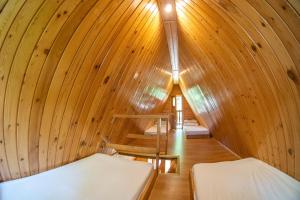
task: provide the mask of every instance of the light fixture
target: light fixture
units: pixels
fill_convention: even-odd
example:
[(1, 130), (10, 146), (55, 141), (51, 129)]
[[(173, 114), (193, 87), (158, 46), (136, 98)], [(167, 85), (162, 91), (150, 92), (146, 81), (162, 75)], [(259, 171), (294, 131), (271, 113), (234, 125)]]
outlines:
[(164, 8), (167, 13), (173, 12), (172, 11), (173, 8), (171, 4), (166, 4), (165, 8)]

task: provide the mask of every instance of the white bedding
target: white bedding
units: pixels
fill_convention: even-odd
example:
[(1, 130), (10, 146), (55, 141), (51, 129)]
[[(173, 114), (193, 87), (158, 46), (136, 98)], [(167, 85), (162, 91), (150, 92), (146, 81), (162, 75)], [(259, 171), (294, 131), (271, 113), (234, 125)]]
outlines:
[(208, 129), (205, 127), (199, 125), (197, 126), (184, 126), (184, 130), (186, 135), (209, 135), (209, 129)]
[(102, 154), (96, 154), (91, 156), (67, 165), (33, 176), (12, 181), (6, 182), (0, 184), (0, 199), (3, 200), (97, 200), (130, 200), (137, 199), (153, 169), (152, 165), (144, 162), (132, 161), (122, 158), (117, 158)]
[(198, 123), (197, 120), (193, 119), (189, 119), (191, 120), (184, 120), (184, 123)]
[(300, 182), (294, 179), (275, 168), (259, 160), (252, 158), (247, 158), (242, 160), (213, 163), (203, 163), (194, 165), (192, 169), (193, 171), (193, 176), (195, 187), (195, 191), (194, 195), (197, 200), (300, 200)]
[(185, 121), (184, 126), (197, 126), (200, 125), (196, 122), (197, 123), (193, 122), (186, 122)]
[(199, 125), (197, 121), (198, 120), (184, 120), (184, 121), (183, 125), (186, 126), (198, 126)]

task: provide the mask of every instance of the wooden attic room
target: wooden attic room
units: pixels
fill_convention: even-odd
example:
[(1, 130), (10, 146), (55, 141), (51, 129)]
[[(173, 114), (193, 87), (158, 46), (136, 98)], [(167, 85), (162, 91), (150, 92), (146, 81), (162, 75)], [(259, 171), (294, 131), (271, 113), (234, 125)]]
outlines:
[(300, 0), (0, 0), (0, 200), (187, 200), (300, 200)]

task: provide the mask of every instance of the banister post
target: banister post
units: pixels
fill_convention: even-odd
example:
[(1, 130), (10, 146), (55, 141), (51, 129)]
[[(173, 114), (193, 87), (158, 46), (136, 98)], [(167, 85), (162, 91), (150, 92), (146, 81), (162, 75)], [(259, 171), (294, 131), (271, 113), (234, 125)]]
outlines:
[(159, 162), (160, 146), (160, 142), (161, 126), (161, 118), (158, 118), (157, 123), (157, 137), (156, 152), (156, 164), (157, 174), (159, 171)]

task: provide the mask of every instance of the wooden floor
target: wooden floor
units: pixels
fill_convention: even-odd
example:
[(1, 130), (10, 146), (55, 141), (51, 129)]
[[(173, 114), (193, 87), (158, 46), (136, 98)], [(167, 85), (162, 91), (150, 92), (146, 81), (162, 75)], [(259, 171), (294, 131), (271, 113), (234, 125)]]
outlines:
[(212, 138), (208, 139), (185, 139), (184, 135), (180, 130), (175, 133), (171, 133), (169, 143), (169, 153), (174, 153), (180, 155), (180, 175), (174, 174), (160, 174), (157, 179), (149, 199), (152, 200), (182, 200), (189, 199), (189, 171), (193, 165), (193, 164), (201, 162), (213, 162), (229, 160), (234, 160), (238, 158)]

